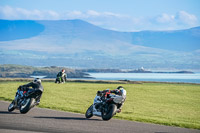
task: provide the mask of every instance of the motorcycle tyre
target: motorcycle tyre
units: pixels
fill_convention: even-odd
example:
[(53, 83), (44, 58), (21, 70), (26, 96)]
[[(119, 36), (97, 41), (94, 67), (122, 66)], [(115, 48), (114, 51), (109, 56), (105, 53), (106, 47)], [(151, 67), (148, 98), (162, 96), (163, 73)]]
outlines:
[(27, 104), (26, 102), (26, 106), (22, 109), (20, 106), (20, 113), (24, 114), (28, 112), (31, 108), (31, 104), (33, 100), (33, 98), (29, 98), (26, 100), (30, 99), (28, 102)]
[[(8, 111), (11, 112), (15, 109), (14, 105), (14, 101), (12, 101), (10, 105), (8, 107)], [(10, 108), (10, 106), (11, 106), (11, 107)]]
[[(86, 119), (87, 118), (91, 118), (93, 115), (93, 105), (91, 105), (87, 110), (85, 114)], [(91, 114), (87, 114), (89, 113), (90, 110), (91, 112)]]
[(116, 113), (117, 107), (115, 104), (111, 104), (107, 107), (109, 108), (109, 111), (105, 116), (103, 110), (102, 112), (102, 119), (106, 121), (110, 120)]

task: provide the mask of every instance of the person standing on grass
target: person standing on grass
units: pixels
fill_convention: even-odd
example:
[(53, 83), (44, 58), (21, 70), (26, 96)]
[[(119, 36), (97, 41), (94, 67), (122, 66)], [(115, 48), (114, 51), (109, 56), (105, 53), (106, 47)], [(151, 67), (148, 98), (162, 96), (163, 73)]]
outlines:
[(64, 69), (62, 69), (57, 75), (56, 84), (57, 82), (61, 83), (65, 83), (67, 79), (66, 80), (67, 76)]

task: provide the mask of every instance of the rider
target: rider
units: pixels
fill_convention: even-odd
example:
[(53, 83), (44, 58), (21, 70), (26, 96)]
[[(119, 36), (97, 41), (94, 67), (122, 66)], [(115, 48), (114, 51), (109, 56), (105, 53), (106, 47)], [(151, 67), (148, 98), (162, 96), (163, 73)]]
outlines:
[[(110, 98), (110, 94), (113, 93), (118, 96), (122, 97), (122, 102), (119, 106), (118, 113), (122, 111), (121, 110), (126, 98), (126, 91), (122, 86), (118, 86), (117, 88), (113, 90), (107, 89), (102, 91), (98, 91), (97, 94), (97, 95), (101, 95), (101, 93), (103, 93), (103, 97), (102, 95), (103, 100), (107, 98)], [(93, 108), (93, 113), (97, 114), (98, 116), (98, 113), (94, 105)], [(99, 102), (98, 99), (94, 99), (94, 104)]]
[(112, 90), (106, 89), (108, 90), (104, 90), (101, 92), (105, 93), (105, 98), (109, 97), (108, 98), (110, 97), (108, 96), (112, 93), (116, 94), (117, 95), (122, 96), (125, 100), (126, 96), (126, 91), (122, 86), (118, 86), (116, 89)]
[(41, 84), (41, 80), (38, 78), (36, 78), (33, 80), (34, 81), (27, 84), (20, 86), (19, 89), (22, 90), (29, 91), (27, 90), (31, 88), (28, 87), (30, 87), (36, 91), (37, 94), (37, 91), (40, 95), (36, 100), (36, 105), (39, 105), (41, 96), (42, 96), (43, 90), (44, 90), (42, 85)]
[[(64, 69), (63, 69), (57, 74), (57, 78), (59, 79), (59, 82), (65, 83), (66, 81), (66, 76), (67, 76)], [(60, 78), (61, 78), (61, 79), (60, 80)]]
[(104, 90), (105, 92), (105, 98), (109, 98), (111, 93), (113, 93), (117, 95), (122, 97), (123, 100), (122, 105), (121, 103), (119, 108), (118, 113), (122, 111), (121, 110), (126, 98), (126, 91), (122, 86), (118, 86), (115, 90)]

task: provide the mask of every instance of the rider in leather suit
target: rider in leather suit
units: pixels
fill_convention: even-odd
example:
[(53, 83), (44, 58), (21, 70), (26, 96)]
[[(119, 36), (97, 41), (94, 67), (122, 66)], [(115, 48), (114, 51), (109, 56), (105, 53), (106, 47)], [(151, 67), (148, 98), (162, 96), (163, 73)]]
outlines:
[(35, 78), (37, 79), (34, 79), (34, 81), (24, 85), (21, 86), (17, 89), (28, 91), (29, 88), (30, 90), (30, 86), (32, 90), (33, 89), (41, 95), (37, 98), (39, 99), (36, 99), (36, 104), (39, 105), (42, 94), (44, 89), (42, 85), (41, 84), (41, 80), (39, 78)]
[[(114, 94), (122, 97), (123, 101), (120, 105), (119, 110), (118, 108), (118, 113), (122, 111), (121, 110), (126, 98), (126, 91), (122, 86), (118, 86), (120, 87), (116, 87), (118, 88), (113, 90), (106, 89), (108, 90), (99, 91), (98, 90), (97, 95), (99, 95), (103, 94), (102, 99), (102, 100), (106, 100), (104, 99), (109, 98), (111, 93), (115, 93)], [(97, 115), (99, 114), (99, 111), (98, 113), (95, 107), (96, 106), (93, 106), (93, 110), (94, 112), (93, 113)], [(98, 104), (98, 100), (96, 98), (94, 101), (94, 105), (97, 101)]]

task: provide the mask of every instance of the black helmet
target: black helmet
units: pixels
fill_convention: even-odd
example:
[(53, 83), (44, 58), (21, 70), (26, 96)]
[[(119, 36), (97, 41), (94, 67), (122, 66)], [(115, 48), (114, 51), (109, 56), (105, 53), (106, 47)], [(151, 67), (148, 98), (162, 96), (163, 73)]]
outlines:
[(124, 87), (121, 86), (118, 86), (117, 88), (118, 90)]

